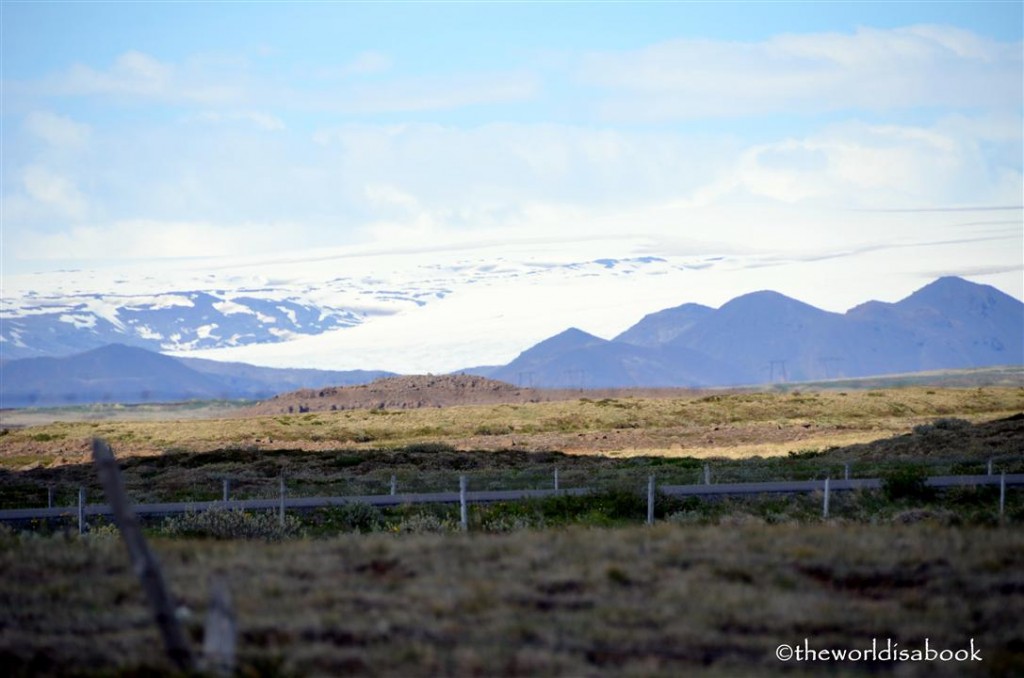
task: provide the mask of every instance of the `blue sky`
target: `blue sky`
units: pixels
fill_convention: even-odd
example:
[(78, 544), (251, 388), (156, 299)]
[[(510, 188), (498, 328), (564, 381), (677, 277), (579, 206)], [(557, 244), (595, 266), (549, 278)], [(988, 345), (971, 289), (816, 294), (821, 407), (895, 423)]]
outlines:
[[(857, 249), (887, 238), (903, 243), (991, 238), (959, 272), (993, 270), (987, 279), (1020, 296), (1022, 173), (1022, 2), (690, 3), (2, 3), (3, 265), (7, 274), (161, 258), (255, 253), (378, 242), (589, 234), (638, 230), (736, 247)], [(974, 208), (1002, 208), (974, 213), (929, 210)], [(870, 216), (903, 214), (898, 223)]]

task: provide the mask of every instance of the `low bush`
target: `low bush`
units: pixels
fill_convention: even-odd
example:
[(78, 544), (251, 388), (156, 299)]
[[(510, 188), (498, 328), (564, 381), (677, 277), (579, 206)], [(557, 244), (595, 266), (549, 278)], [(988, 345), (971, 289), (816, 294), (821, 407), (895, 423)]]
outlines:
[(928, 476), (926, 468), (918, 466), (906, 466), (895, 470), (891, 471), (882, 478), (882, 488), (884, 496), (892, 501), (905, 500), (915, 500), (926, 501), (931, 499), (934, 494), (934, 490), (925, 483)]
[(295, 516), (286, 514), (283, 524), (277, 514), (269, 512), (259, 512), (237, 511), (217, 508), (200, 512), (191, 512), (165, 519), (158, 530), (165, 535), (172, 537), (184, 537), (207, 538), (227, 540), (238, 539), (259, 539), (272, 541), (301, 535), (301, 521)]

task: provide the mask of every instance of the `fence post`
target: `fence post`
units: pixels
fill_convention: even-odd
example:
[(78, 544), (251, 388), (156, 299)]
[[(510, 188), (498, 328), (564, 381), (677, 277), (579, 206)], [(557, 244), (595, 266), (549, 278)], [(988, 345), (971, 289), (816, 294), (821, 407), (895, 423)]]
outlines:
[(1006, 484), (1006, 474), (1005, 471), (1001, 473), (1000, 483), (999, 512), (1000, 519), (1004, 518), (1005, 510)]
[(706, 463), (704, 466), (704, 485), (711, 485), (710, 476), (710, 469), (709, 464)]
[(850, 464), (845, 462), (844, 467), (844, 480), (849, 480), (850, 478)]
[(282, 528), (285, 526), (285, 483), (283, 475), (279, 479), (280, 498), (279, 501), (279, 523)]
[(215, 573), (209, 579), (209, 604), (204, 632), (203, 655), (204, 668), (218, 676), (231, 676), (235, 674), (236, 654), (236, 621), (227, 580), (223, 574)]
[(993, 475), (993, 460), (990, 458), (987, 463), (987, 475)]
[(224, 478), (222, 482), (222, 486), (223, 502), (228, 502), (230, 497), (230, 478)]
[(53, 499), (54, 491), (52, 486), (47, 486), (47, 501), (48, 505), (47, 508), (53, 508)]
[(647, 504), (647, 525), (653, 525), (654, 521), (655, 488), (655, 477), (653, 474), (648, 477)]
[(85, 528), (85, 488), (80, 486), (78, 494), (78, 527), (79, 535), (84, 534)]
[(829, 517), (830, 485), (830, 478), (826, 477), (824, 484), (823, 512), (823, 518), (826, 519)]
[(556, 494), (559, 492), (559, 471), (556, 466), (553, 473), (553, 482), (554, 490)]
[(390, 495), (395, 496), (397, 493), (397, 477), (393, 474), (390, 478)]
[(465, 475), (460, 475), (460, 526), (462, 531), (468, 531), (468, 515), (466, 494), (467, 488), (467, 481)]
[[(152, 609), (163, 638), (168, 657), (184, 674), (191, 674), (195, 668), (195, 661), (182, 627), (175, 613), (175, 606), (166, 585), (158, 562), (150, 550), (133, 509), (126, 495), (118, 466), (109, 445), (102, 439), (94, 438), (92, 442), (93, 458), (110, 507), (130, 556), (133, 568), (138, 577)], [(85, 492), (80, 490), (80, 496)]]

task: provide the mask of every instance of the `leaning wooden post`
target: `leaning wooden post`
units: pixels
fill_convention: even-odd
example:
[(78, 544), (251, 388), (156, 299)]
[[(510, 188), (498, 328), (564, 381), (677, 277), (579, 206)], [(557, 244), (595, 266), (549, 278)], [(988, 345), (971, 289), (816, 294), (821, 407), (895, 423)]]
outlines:
[(236, 662), (236, 649), (237, 625), (227, 581), (224, 575), (218, 573), (211, 576), (209, 580), (209, 604), (205, 626), (203, 650), (203, 663), (205, 669), (217, 675), (224, 676), (234, 675)]
[(829, 517), (830, 485), (830, 478), (826, 477), (824, 484), (823, 512), (823, 518), (826, 519)]
[(78, 494), (78, 529), (79, 535), (84, 534), (85, 528), (85, 488), (80, 486)]
[(92, 442), (93, 458), (116, 524), (129, 552), (133, 568), (139, 579), (152, 609), (162, 636), (169, 659), (183, 672), (195, 671), (194, 657), (175, 613), (175, 607), (167, 588), (158, 562), (150, 550), (137, 518), (126, 495), (118, 466), (109, 445), (102, 439), (94, 438)]
[(460, 475), (460, 526), (462, 531), (468, 531), (468, 513), (466, 493), (467, 489), (467, 481), (465, 475)]
[(650, 474), (648, 479), (647, 502), (647, 525), (653, 525), (654, 521), (655, 488), (655, 476)]

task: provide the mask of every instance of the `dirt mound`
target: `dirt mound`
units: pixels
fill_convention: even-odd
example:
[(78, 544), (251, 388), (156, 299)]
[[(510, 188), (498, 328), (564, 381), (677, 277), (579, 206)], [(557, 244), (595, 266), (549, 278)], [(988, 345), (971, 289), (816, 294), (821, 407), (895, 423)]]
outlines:
[(261, 403), (241, 414), (273, 414), (355, 409), (400, 409), (525, 402), (537, 402), (550, 399), (534, 389), (520, 389), (508, 383), (472, 375), (411, 375), (382, 378), (364, 385), (300, 390), (279, 395)]

